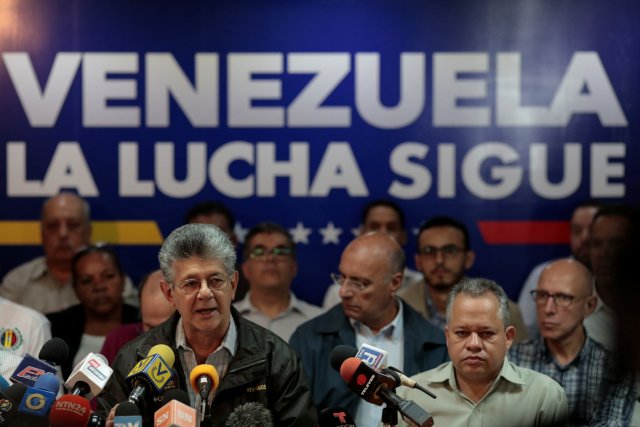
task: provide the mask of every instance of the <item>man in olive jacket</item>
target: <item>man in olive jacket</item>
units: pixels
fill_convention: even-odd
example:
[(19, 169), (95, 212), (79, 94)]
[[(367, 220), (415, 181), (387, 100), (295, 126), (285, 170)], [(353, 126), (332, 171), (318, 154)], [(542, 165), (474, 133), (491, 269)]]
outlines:
[[(189, 387), (189, 373), (198, 365), (208, 364), (214, 366), (220, 377), (220, 383), (216, 390), (211, 392), (206, 406), (210, 407), (212, 427), (224, 426), (228, 417), (236, 407), (247, 402), (258, 402), (270, 411), (275, 426), (316, 426), (316, 412), (299, 358), (279, 337), (265, 329), (241, 317), (231, 305), (238, 279), (235, 269), (235, 251), (227, 236), (215, 226), (206, 224), (188, 224), (177, 229), (165, 241), (159, 255), (160, 263), (166, 281), (160, 282), (166, 297), (176, 306), (177, 312), (167, 321), (131, 342), (121, 349), (112, 365), (114, 372), (101, 397), (110, 405), (125, 401), (132, 389), (125, 379), (136, 363), (147, 356), (152, 346), (159, 344), (169, 345), (175, 356), (174, 368), (177, 388), (189, 391), (191, 407), (200, 408), (200, 396)], [(143, 413), (146, 425), (153, 425), (153, 413), (160, 407), (152, 401), (153, 393), (149, 393)], [(113, 427), (115, 412), (112, 408), (105, 427)]]

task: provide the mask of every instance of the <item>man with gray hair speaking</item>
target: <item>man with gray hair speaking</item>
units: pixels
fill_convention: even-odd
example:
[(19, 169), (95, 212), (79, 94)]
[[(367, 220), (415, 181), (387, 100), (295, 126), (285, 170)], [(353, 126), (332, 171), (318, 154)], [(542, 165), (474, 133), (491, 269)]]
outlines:
[[(299, 359), (283, 340), (267, 330), (241, 317), (231, 305), (238, 282), (235, 249), (227, 235), (217, 227), (209, 224), (187, 224), (177, 229), (168, 236), (159, 253), (159, 259), (164, 278), (161, 284), (165, 297), (175, 305), (177, 312), (165, 322), (126, 345), (118, 354), (112, 365), (114, 372), (107, 386), (105, 398), (112, 404), (126, 400), (132, 389), (124, 379), (139, 360), (147, 355), (152, 346), (164, 343), (174, 351), (178, 387), (189, 392), (191, 407), (200, 408), (200, 397), (189, 386), (190, 372), (198, 365), (209, 364), (215, 367), (220, 379), (218, 389), (210, 394), (207, 404), (210, 408), (213, 426), (224, 426), (226, 420), (236, 407), (247, 402), (257, 402), (265, 406), (271, 413), (275, 424), (281, 426), (307, 426), (316, 424), (316, 412)], [(153, 419), (154, 405), (147, 404), (145, 426)], [(113, 426), (114, 409), (109, 416), (107, 427)]]
[(567, 414), (567, 401), (562, 387), (550, 378), (531, 370), (519, 367), (508, 361), (505, 356), (513, 341), (515, 328), (509, 325), (508, 299), (502, 288), (494, 282), (486, 279), (466, 278), (452, 289), (447, 302), (445, 332), (447, 347), (451, 361), (412, 377), (415, 381), (431, 389), (437, 397), (436, 401), (415, 389), (401, 388), (399, 394), (406, 399), (412, 400), (431, 413), (435, 424), (451, 427), (474, 425), (499, 427), (552, 426), (565, 425)]

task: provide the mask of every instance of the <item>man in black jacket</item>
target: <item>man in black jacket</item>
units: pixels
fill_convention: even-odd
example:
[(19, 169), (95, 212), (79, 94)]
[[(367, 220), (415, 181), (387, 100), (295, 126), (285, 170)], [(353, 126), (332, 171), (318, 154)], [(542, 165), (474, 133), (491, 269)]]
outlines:
[[(147, 356), (150, 348), (158, 344), (165, 344), (172, 348), (175, 356), (174, 368), (178, 387), (189, 392), (192, 407), (200, 408), (200, 398), (189, 386), (189, 373), (196, 366), (206, 363), (215, 366), (220, 378), (219, 387), (209, 395), (208, 405), (211, 410), (213, 426), (224, 426), (226, 420), (236, 407), (246, 402), (258, 402), (270, 410), (275, 426), (307, 426), (316, 424), (316, 412), (300, 361), (288, 345), (274, 334), (244, 319), (231, 306), (238, 280), (238, 273), (234, 270), (236, 255), (232, 244), (224, 232), (215, 226), (203, 224), (187, 224), (174, 231), (164, 242), (159, 255), (160, 264), (165, 280), (161, 284), (165, 297), (176, 306), (177, 313), (164, 323), (126, 345), (118, 354), (112, 366), (114, 371), (102, 397), (111, 405), (126, 400), (131, 390), (125, 379), (137, 361)], [(145, 425), (152, 425), (152, 416), (157, 407), (149, 400), (144, 411)], [(106, 427), (113, 427), (114, 410), (110, 411)]]

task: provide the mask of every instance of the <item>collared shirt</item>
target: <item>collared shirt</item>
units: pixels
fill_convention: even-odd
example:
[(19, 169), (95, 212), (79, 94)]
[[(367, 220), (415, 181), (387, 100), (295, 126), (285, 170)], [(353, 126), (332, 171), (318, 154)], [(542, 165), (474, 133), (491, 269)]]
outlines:
[[(393, 366), (403, 371), (404, 348), (403, 304), (399, 298), (396, 298), (399, 308), (397, 315), (389, 324), (385, 326), (376, 334), (366, 325), (361, 322), (349, 319), (356, 333), (356, 344), (358, 348), (365, 343), (387, 351), (387, 366)], [(358, 405), (355, 415), (355, 424), (361, 426), (374, 426), (379, 424), (382, 416), (382, 407), (361, 400)]]
[[(483, 427), (561, 426), (567, 415), (567, 407), (566, 396), (560, 385), (548, 377), (534, 371), (516, 366), (506, 359), (500, 372), (487, 393), (476, 403), (464, 394), (458, 387), (453, 363), (448, 362), (436, 368), (411, 377), (416, 381), (429, 389), (437, 396), (435, 400), (418, 390), (405, 387), (398, 388), (398, 394), (405, 399), (412, 400), (433, 416), (434, 425), (452, 427)], [(399, 426), (408, 426), (403, 420), (399, 420)]]
[(274, 318), (265, 315), (250, 302), (251, 293), (249, 290), (243, 300), (234, 303), (234, 307), (247, 319), (277, 334), (279, 337), (288, 342), (295, 329), (301, 324), (323, 313), (323, 309), (298, 299), (291, 291), (288, 307)]
[[(227, 370), (230, 362), (236, 352), (237, 346), (237, 327), (231, 316), (228, 329), (219, 347), (212, 352), (207, 358), (205, 363), (214, 366), (221, 382)], [(176, 346), (183, 369), (186, 384), (190, 384), (189, 374), (197, 365), (195, 354), (186, 341), (186, 336), (184, 331), (182, 318), (179, 318), (176, 328)], [(200, 411), (201, 397), (190, 387), (188, 387), (188, 392), (192, 408), (196, 408), (199, 421), (202, 421)], [(215, 392), (212, 391), (208, 398), (208, 405), (210, 406), (214, 398)]]
[(446, 323), (446, 317), (444, 313), (440, 313), (436, 307), (431, 297), (430, 292), (426, 291), (428, 292), (424, 292), (425, 303), (429, 314), (431, 314), (427, 320), (439, 328), (444, 330)]
[[(79, 303), (71, 282), (60, 283), (48, 270), (45, 257), (41, 256), (18, 266), (6, 274), (0, 286), (0, 296), (29, 307), (41, 313), (46, 314), (63, 310)], [(129, 277), (125, 275), (125, 285), (123, 291), (123, 297), (126, 303), (137, 307), (139, 303), (136, 290)]]
[(40, 351), (44, 343), (51, 339), (51, 325), (49, 320), (42, 314), (30, 308), (15, 303), (4, 298), (0, 298), (0, 349), (10, 352), (15, 355), (22, 356), (26, 353), (28, 353), (35, 357)]
[(593, 418), (596, 410), (602, 405), (609, 406), (606, 411), (608, 419), (606, 425), (615, 426), (627, 425), (633, 400), (633, 389), (630, 382), (622, 382), (616, 385), (615, 390), (611, 395), (606, 397), (601, 395), (602, 389), (608, 374), (613, 369), (612, 362), (613, 355), (597, 342), (588, 337), (577, 356), (569, 363), (563, 366), (558, 363), (548, 349), (543, 339), (539, 339), (517, 344), (512, 347), (509, 352), (510, 359), (519, 366), (529, 368), (553, 378), (564, 388), (567, 397), (570, 419), (573, 425), (592, 425), (598, 421)]
[(617, 316), (613, 310), (604, 303), (597, 293), (597, 288), (594, 288), (594, 294), (597, 298), (597, 306), (593, 313), (586, 318), (583, 323), (589, 337), (605, 346), (609, 350), (614, 350), (615, 346), (615, 333), (617, 326)]

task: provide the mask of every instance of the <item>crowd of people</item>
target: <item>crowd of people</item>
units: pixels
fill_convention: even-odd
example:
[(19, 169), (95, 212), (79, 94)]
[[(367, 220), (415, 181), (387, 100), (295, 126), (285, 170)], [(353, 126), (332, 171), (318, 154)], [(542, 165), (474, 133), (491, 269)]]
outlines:
[[(503, 288), (489, 278), (469, 277), (468, 272), (477, 260), (466, 225), (455, 218), (440, 216), (426, 218), (413, 240), (408, 236), (402, 210), (390, 200), (372, 201), (363, 208), (360, 232), (344, 249), (321, 308), (298, 298), (290, 289), (298, 271), (295, 243), (289, 231), (280, 224), (265, 221), (250, 228), (240, 252), (234, 230), (235, 218), (229, 209), (217, 201), (198, 203), (186, 215), (185, 224), (168, 234), (159, 252), (157, 263), (135, 288), (112, 247), (91, 243), (90, 207), (86, 201), (73, 193), (61, 193), (44, 202), (41, 216), (42, 256), (18, 266), (5, 275), (0, 285), (0, 373), (7, 377), (2, 355), (35, 354), (51, 336), (64, 339), (72, 354), (60, 367), (63, 378), (89, 353), (102, 353), (115, 371), (98, 400), (111, 427), (118, 403), (126, 401), (133, 388), (126, 378), (134, 366), (157, 344), (166, 344), (173, 350), (175, 385), (187, 391), (193, 408), (204, 402), (215, 415), (206, 422), (221, 427), (235, 408), (246, 402), (258, 402), (268, 409), (275, 425), (316, 426), (319, 412), (327, 408), (343, 408), (359, 426), (377, 426), (383, 416), (382, 407), (360, 399), (330, 360), (336, 347), (372, 345), (386, 354), (386, 364), (400, 370), (437, 394), (436, 402), (418, 390), (398, 386), (399, 397), (413, 401), (430, 413), (436, 425), (547, 426), (640, 426), (639, 395), (640, 351), (631, 326), (638, 316), (631, 296), (638, 296), (633, 267), (638, 246), (639, 217), (632, 207), (605, 205), (592, 201), (578, 205), (570, 219), (569, 253), (566, 258), (547, 261), (533, 268), (517, 302), (509, 300)], [(203, 398), (189, 386), (191, 370), (206, 363), (215, 367), (220, 380), (215, 392)], [(412, 253), (416, 270), (409, 269), (406, 252)], [(142, 410), (147, 422), (154, 413), (150, 405)]]

